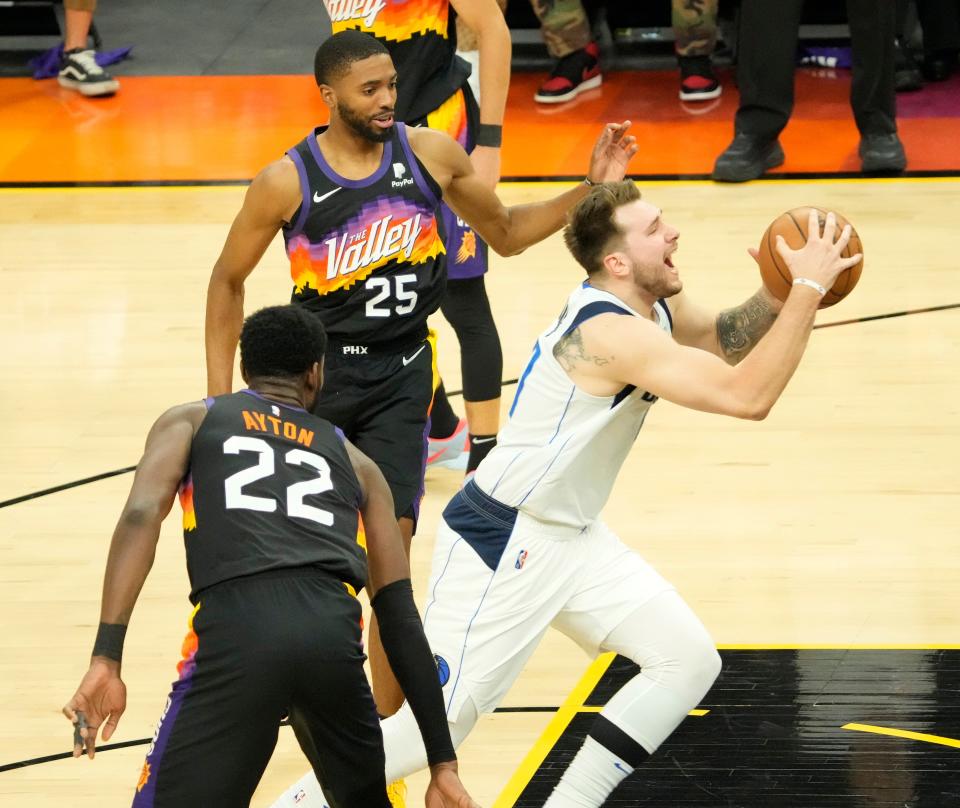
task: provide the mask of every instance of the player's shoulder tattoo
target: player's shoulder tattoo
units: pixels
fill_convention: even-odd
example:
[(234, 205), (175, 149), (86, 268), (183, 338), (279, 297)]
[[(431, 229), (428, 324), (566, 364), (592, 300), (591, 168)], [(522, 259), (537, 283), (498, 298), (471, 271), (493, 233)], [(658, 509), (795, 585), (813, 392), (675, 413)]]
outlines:
[(583, 343), (583, 336), (579, 326), (558, 340), (553, 349), (553, 354), (563, 369), (568, 372), (573, 371), (580, 363), (589, 363), (599, 366), (605, 365), (614, 359), (614, 355), (599, 355), (586, 352)]

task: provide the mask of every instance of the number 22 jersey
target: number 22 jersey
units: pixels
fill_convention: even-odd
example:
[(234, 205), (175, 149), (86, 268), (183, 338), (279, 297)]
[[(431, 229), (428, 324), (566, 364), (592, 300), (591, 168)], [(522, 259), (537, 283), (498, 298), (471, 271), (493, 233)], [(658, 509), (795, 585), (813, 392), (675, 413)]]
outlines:
[(437, 214), (442, 192), (410, 148), (404, 124), (396, 123), (390, 139), (384, 143), (382, 161), (375, 172), (363, 180), (350, 180), (338, 175), (326, 161), (316, 139), (324, 127), (319, 127), (287, 153), (298, 169), (302, 194), (301, 207), (283, 232), (294, 285), (292, 300), (318, 313), (331, 339), (341, 343), (407, 345), (426, 336), (426, 318), (438, 308), (447, 277), (440, 218)]
[(271, 570), (296, 567), (315, 567), (358, 590), (364, 586), (367, 574), (365, 549), (357, 543), (358, 509), (362, 492), (340, 432), (332, 424), (303, 410), (271, 401), (248, 389), (234, 394), (207, 399), (207, 412), (196, 433), (191, 447), (189, 471), (180, 488), (187, 565), (193, 601), (200, 590), (218, 583)]

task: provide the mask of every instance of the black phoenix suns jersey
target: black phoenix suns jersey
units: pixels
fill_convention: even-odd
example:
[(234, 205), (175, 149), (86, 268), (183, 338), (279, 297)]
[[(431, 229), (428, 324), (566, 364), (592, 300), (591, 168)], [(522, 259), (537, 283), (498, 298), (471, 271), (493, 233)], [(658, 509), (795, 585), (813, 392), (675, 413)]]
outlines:
[(398, 74), (398, 94), (395, 112), (398, 121), (416, 121), (435, 109), (466, 83), (471, 71), (470, 65), (456, 55), (456, 29), (448, 0), (324, 0), (335, 33), (349, 29), (361, 30), (374, 36), (388, 48)]
[(362, 491), (338, 430), (328, 422), (298, 408), (273, 402), (248, 390), (207, 400), (208, 411), (192, 443), (189, 471), (180, 488), (186, 554), (192, 600), (198, 591), (226, 580), (281, 568), (314, 566), (359, 590), (364, 585), (367, 574), (365, 551), (357, 542), (358, 510)]
[(397, 122), (390, 140), (384, 143), (382, 160), (377, 170), (364, 180), (354, 181), (339, 176), (324, 159), (317, 142), (320, 127), (287, 153), (297, 167), (301, 180), (302, 200), (300, 209), (283, 231), (294, 285), (292, 300), (318, 313), (331, 339), (343, 343), (401, 343), (426, 336), (426, 318), (438, 308), (447, 281), (441, 220), (437, 214), (442, 191), (410, 149), (404, 125)]

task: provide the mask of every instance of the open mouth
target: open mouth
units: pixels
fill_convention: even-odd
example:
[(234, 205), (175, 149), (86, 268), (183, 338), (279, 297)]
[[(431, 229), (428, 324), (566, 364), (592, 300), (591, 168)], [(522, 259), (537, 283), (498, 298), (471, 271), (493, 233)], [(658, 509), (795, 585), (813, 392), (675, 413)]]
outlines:
[(391, 114), (374, 117), (372, 120), (375, 125), (381, 128), (388, 128), (394, 125), (394, 116), (391, 112)]

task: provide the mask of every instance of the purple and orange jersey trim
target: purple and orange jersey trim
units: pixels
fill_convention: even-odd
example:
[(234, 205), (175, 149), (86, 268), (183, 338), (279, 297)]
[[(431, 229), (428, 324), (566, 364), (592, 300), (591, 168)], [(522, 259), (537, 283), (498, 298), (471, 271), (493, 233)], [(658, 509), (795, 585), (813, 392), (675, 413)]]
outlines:
[(445, 100), (437, 109), (427, 115), (426, 124), (429, 128), (447, 133), (453, 138), (466, 150), (468, 146), (468, 126), (467, 105), (463, 90), (461, 89)]
[(194, 628), (194, 620), (202, 604), (198, 603), (193, 610), (188, 620), (188, 631), (184, 638), (181, 648), (181, 659), (177, 666), (178, 675), (180, 680), (190, 679), (196, 667), (195, 659), (198, 648), (198, 638)]
[(416, 35), (431, 32), (447, 40), (449, 0), (323, 0), (331, 20), (333, 34), (352, 28), (358, 28), (380, 39), (395, 42), (410, 40)]
[(196, 517), (194, 506), (194, 491), (192, 475), (188, 474), (181, 483), (179, 490), (179, 498), (183, 514), (183, 529), (185, 533), (190, 532), (195, 530), (197, 526)]
[(339, 233), (330, 233), (331, 237), (319, 244), (312, 243), (302, 234), (290, 238), (286, 245), (296, 294), (308, 287), (323, 295), (342, 289), (347, 289), (369, 277), (374, 271), (394, 261), (414, 265), (423, 263), (445, 252), (434, 211), (429, 207), (396, 197), (379, 197), (362, 207), (358, 214), (347, 221)]

